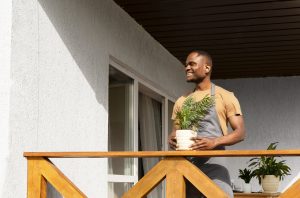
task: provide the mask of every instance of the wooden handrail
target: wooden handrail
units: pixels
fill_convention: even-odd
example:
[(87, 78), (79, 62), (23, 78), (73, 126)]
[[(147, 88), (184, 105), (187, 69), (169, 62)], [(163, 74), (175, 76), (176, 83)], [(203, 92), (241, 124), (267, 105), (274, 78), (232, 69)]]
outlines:
[(207, 157), (242, 157), (265, 156), (300, 156), (300, 150), (215, 150), (213, 151), (139, 151), (135, 152), (131, 151), (121, 151), (99, 152), (24, 152), (24, 157), (36, 157), (59, 158), (105, 158), (110, 157), (108, 158), (117, 157), (180, 157), (184, 156)]
[[(166, 179), (166, 188), (167, 198), (171, 197), (178, 198), (185, 198), (185, 185), (184, 178), (188, 179), (194, 186), (208, 198), (215, 197), (228, 197), (228, 195), (208, 178), (203, 172), (183, 157), (191, 156), (204, 157), (243, 157), (266, 156), (300, 156), (300, 150), (218, 150), (214, 151), (141, 151), (137, 152), (125, 151), (101, 152), (23, 152), (28, 161), (28, 198), (44, 198), (47, 196), (46, 181), (50, 182), (64, 197), (75, 197), (82, 198), (86, 196), (47, 158), (101, 158), (124, 157), (128, 158), (145, 157), (162, 157), (164, 158), (147, 173), (139, 182), (123, 195), (123, 198), (140, 197), (144, 197), (156, 186), (164, 179)], [(300, 180), (298, 180), (288, 189), (280, 195), (280, 198), (300, 198)]]

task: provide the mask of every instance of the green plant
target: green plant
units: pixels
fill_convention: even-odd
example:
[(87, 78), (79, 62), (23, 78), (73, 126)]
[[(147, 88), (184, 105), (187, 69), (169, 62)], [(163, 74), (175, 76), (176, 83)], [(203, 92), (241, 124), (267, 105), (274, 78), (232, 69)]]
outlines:
[[(269, 157), (263, 156), (261, 157), (257, 157), (250, 159), (249, 164), (249, 168), (250, 166), (253, 170), (254, 168), (253, 172), (259, 181), (260, 184), (261, 182), (261, 177), (263, 177), (266, 175), (273, 175), (277, 177), (281, 180), (283, 180), (284, 176), (289, 175), (290, 175), (290, 168), (287, 164), (286, 166), (286, 161), (284, 160), (277, 161), (275, 157), (273, 156)], [(268, 147), (267, 150), (275, 150), (277, 147), (278, 142), (273, 142), (275, 143), (271, 143)]]
[(239, 169), (239, 175), (238, 177), (242, 179), (242, 181), (243, 179), (245, 183), (250, 183), (251, 179), (256, 175), (249, 169), (245, 168), (244, 170)]
[(213, 97), (205, 96), (202, 100), (198, 101), (195, 101), (192, 97), (188, 97), (184, 102), (182, 106), (181, 110), (176, 113), (176, 119), (180, 129), (189, 129), (195, 131), (199, 128), (200, 121), (204, 118), (209, 111), (210, 108), (214, 105), (214, 101)]

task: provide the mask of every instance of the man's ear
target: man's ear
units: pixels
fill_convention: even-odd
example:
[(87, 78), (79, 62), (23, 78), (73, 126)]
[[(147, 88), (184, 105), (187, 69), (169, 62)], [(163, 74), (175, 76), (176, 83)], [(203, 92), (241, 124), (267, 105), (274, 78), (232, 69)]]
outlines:
[(210, 65), (206, 64), (205, 67), (205, 69), (206, 73), (210, 73), (212, 67)]

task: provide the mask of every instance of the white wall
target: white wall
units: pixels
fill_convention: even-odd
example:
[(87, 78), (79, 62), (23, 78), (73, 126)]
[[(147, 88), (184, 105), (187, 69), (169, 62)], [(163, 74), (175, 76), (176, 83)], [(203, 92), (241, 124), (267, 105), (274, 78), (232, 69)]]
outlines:
[[(9, 139), (2, 144), (4, 148), (9, 146), (8, 170), (5, 177), (0, 177), (0, 183), (5, 183), (4, 189), (0, 193), (1, 197), (26, 197), (26, 161), (22, 156), (23, 151), (70, 151), (107, 150), (108, 67), (110, 55), (129, 66), (131, 70), (143, 76), (166, 92), (170, 97), (177, 97), (188, 88), (179, 62), (138, 25), (120, 8), (112, 0), (25, 0), (14, 0), (12, 6), (12, 15), (11, 66), (9, 55), (11, 2), (7, 1), (1, 4), (6, 12), (1, 10), (1, 15), (7, 23), (4, 32), (1, 28), (1, 41), (6, 42), (8, 47), (4, 51), (5, 56), (1, 56), (1, 72), (0, 85), (5, 93), (1, 97), (1, 122), (6, 123), (9, 115), (9, 125), (0, 125), (4, 139), (9, 128)], [(300, 111), (299, 107), (300, 96), (299, 89), (300, 77), (283, 78), (243, 79), (217, 81), (218, 84), (235, 92), (241, 103), (245, 118), (248, 137), (245, 141), (230, 149), (264, 149), (270, 142), (280, 141), (279, 148), (295, 148), (299, 146)], [(90, 197), (105, 197), (107, 193), (106, 175), (107, 171), (107, 161), (103, 159), (63, 159), (54, 161), (65, 174), (84, 192)], [(293, 169), (293, 175), (285, 179), (281, 189), (300, 171), (297, 167), (299, 159), (291, 157), (288, 161)], [(237, 162), (246, 163), (246, 159), (232, 159), (231, 170), (233, 178), (237, 177), (237, 169), (242, 168)], [(12, 80), (9, 101), (9, 72)], [(5, 156), (1, 157), (1, 163), (5, 161)], [(2, 172), (5, 165), (0, 167)]]
[[(9, 153), (9, 101), (10, 79), (11, 43), (12, 7), (12, 2), (9, 0), (0, 1), (0, 11), (1, 15), (0, 20), (0, 76), (0, 152), (0, 178), (5, 178), (7, 167), (7, 160)], [(0, 192), (4, 191), (3, 190), (4, 180), (0, 179)]]
[[(229, 90), (233, 91), (238, 98), (240, 102), (244, 116), (247, 134), (245, 141), (231, 147), (227, 149), (266, 149), (271, 142), (279, 142), (278, 149), (299, 149), (300, 145), (299, 141), (300, 139), (300, 77), (273, 77), (271, 78), (251, 78), (247, 79), (219, 80), (215, 83)], [(294, 178), (300, 173), (300, 157), (286, 157), (288, 165), (292, 168), (292, 175), (287, 177), (281, 184), (280, 190), (284, 189), (291, 181)], [(238, 183), (238, 173), (238, 169), (247, 167), (248, 158), (230, 158), (229, 165), (232, 178)], [(255, 190), (260, 190), (260, 188), (257, 184), (257, 181), (252, 180)]]
[[(131, 18), (111, 0), (25, 0), (14, 0), (12, 6), (12, 38), (11, 75), (12, 83), (10, 99), (10, 121), (8, 170), (5, 178), (0, 178), (1, 182), (5, 183), (4, 189), (0, 194), (4, 197), (26, 197), (26, 160), (22, 157), (23, 151), (107, 151), (108, 68), (109, 64), (109, 55), (124, 63), (133, 71), (143, 76), (155, 85), (157, 85), (170, 96), (175, 98), (187, 88), (187, 84), (175, 84), (184, 81), (181, 64), (147, 33)], [(54, 163), (86, 194), (90, 197), (107, 197), (107, 184), (106, 180), (107, 168), (107, 159), (53, 159)]]

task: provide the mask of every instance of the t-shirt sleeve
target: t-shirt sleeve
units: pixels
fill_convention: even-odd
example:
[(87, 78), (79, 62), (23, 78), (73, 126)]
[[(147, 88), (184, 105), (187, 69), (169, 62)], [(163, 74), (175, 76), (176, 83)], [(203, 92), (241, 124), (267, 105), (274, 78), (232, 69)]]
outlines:
[(229, 93), (225, 99), (226, 116), (228, 118), (235, 115), (242, 115), (242, 113), (240, 105), (238, 100), (233, 93)]
[(176, 115), (179, 110), (179, 107), (178, 100), (177, 100), (174, 105), (172, 114), (171, 118), (174, 122), (176, 119)]

